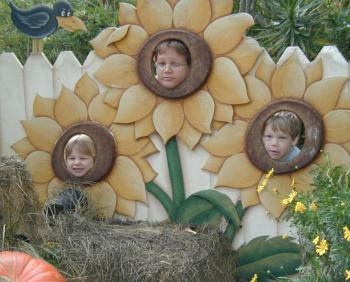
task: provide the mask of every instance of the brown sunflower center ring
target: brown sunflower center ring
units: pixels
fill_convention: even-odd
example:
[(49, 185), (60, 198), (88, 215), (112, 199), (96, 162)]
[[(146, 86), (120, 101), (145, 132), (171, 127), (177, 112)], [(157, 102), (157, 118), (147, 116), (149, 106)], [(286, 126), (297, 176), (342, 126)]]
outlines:
[[(268, 171), (273, 167), (275, 173), (279, 174), (291, 172), (303, 168), (315, 159), (319, 153), (322, 145), (323, 144), (324, 130), (322, 118), (318, 112), (309, 105), (299, 100), (291, 99), (280, 99), (269, 104), (259, 111), (251, 122), (247, 131), (246, 142), (247, 153), (250, 160), (254, 165), (263, 171)], [(280, 111), (287, 111), (294, 112), (303, 122), (305, 130), (305, 141), (300, 153), (289, 162), (278, 162), (270, 158), (264, 147), (262, 139), (265, 121), (274, 114)]]
[[(188, 31), (182, 30), (166, 30), (157, 33), (148, 39), (141, 50), (138, 55), (138, 73), (139, 77), (145, 86), (157, 95), (168, 98), (179, 98), (187, 96), (199, 89), (205, 82), (210, 72), (212, 62), (212, 58), (210, 50), (204, 40), (197, 35)], [(191, 66), (188, 75), (185, 80), (173, 89), (169, 89), (161, 85), (157, 80), (152, 67), (153, 61), (153, 53), (157, 46), (162, 42), (171, 39), (178, 40), (185, 44), (189, 50), (191, 58)]]
[[(52, 166), (57, 177), (64, 181), (81, 180), (95, 182), (104, 178), (110, 171), (114, 165), (117, 153), (117, 150), (113, 134), (106, 128), (94, 122), (84, 122), (76, 124), (65, 130), (56, 143), (52, 155)], [(68, 172), (64, 158), (64, 149), (70, 138), (78, 134), (86, 134), (93, 140), (96, 150), (96, 157), (94, 162), (94, 166), (88, 174), (78, 179)]]

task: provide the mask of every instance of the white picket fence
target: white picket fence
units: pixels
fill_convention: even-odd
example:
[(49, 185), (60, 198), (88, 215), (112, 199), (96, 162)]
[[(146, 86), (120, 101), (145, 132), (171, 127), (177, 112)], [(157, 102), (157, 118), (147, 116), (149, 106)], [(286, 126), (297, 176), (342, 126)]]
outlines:
[[(25, 137), (25, 133), (19, 121), (32, 118), (34, 97), (38, 94), (48, 98), (57, 98), (63, 85), (69, 89), (73, 90), (77, 81), (81, 78), (82, 74), (87, 72), (91, 78), (102, 62), (101, 58), (95, 55), (93, 51), (89, 54), (82, 66), (71, 51), (61, 52), (53, 66), (49, 63), (44, 54), (31, 54), (23, 66), (19, 61), (14, 53), (2, 53), (0, 59), (0, 156), (9, 156), (14, 154), (10, 146), (21, 138)], [(285, 234), (294, 234), (291, 229), (284, 221), (277, 221), (269, 216), (261, 205), (249, 208), (242, 222), (242, 228), (235, 238), (234, 248), (260, 235), (268, 235), (273, 236)], [(186, 197), (201, 189), (208, 189), (213, 187), (216, 180), (215, 176), (201, 169), (208, 156), (207, 152), (198, 146), (195, 150), (191, 151), (179, 141), (180, 153), (186, 190)], [(350, 66), (340, 53), (336, 47), (323, 47), (319, 55), (323, 57), (324, 69), (324, 77), (341, 76), (350, 76)], [(158, 175), (154, 181), (171, 194), (164, 146), (158, 136), (151, 136), (160, 152), (148, 158)], [(167, 214), (157, 199), (148, 193), (148, 206), (141, 203), (137, 203), (136, 219), (154, 221), (160, 221), (167, 218)], [(221, 192), (227, 194), (234, 203), (241, 197), (239, 190), (223, 188), (217, 188)], [(293, 51), (297, 50), (300, 58), (307, 64), (308, 60), (298, 48), (291, 47), (286, 49), (279, 62), (284, 61)], [(350, 92), (350, 83), (348, 82), (346, 91)], [(99, 84), (100, 90), (104, 89), (103, 85)]]

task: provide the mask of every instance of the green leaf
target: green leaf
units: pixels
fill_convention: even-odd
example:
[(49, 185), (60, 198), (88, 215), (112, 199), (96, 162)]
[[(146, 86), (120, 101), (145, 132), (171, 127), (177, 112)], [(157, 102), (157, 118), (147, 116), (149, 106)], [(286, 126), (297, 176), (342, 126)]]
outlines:
[(178, 209), (176, 218), (178, 222), (185, 223), (192, 223), (192, 220), (200, 215), (209, 211), (214, 207), (211, 203), (203, 199), (190, 195), (192, 196), (188, 197), (185, 201), (184, 200)]
[(196, 216), (191, 220), (191, 223), (196, 224), (219, 224), (221, 217), (222, 219), (222, 215), (220, 212), (216, 207), (212, 207), (212, 208), (208, 210), (203, 212)]

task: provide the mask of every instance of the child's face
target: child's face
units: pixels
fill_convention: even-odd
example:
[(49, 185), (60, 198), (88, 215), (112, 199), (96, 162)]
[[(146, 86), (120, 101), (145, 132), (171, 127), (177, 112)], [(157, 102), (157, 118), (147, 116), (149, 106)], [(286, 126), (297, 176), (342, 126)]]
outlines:
[(174, 49), (170, 48), (165, 48), (162, 52), (158, 54), (156, 62), (156, 71), (157, 79), (161, 85), (169, 89), (174, 88), (179, 84), (185, 79), (187, 75), (189, 70), (189, 66), (187, 64), (184, 56), (178, 53)]
[(68, 157), (67, 155), (66, 164), (67, 170), (73, 175), (77, 177), (82, 177), (85, 175), (93, 168), (94, 164), (94, 160), (92, 156), (80, 153), (76, 148), (73, 148), (72, 152)]
[(294, 139), (287, 133), (285, 133), (281, 131), (276, 131), (272, 129), (271, 125), (267, 125), (265, 128), (263, 135), (263, 140), (264, 146), (267, 152), (271, 158), (277, 161), (278, 161), (282, 159), (287, 155), (291, 148), (291, 147), (296, 145), (298, 141), (298, 137)]

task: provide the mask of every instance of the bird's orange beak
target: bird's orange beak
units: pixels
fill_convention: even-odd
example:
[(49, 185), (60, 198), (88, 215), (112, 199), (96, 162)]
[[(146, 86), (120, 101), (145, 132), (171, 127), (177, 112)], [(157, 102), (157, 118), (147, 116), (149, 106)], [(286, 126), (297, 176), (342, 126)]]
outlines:
[(79, 18), (75, 16), (65, 17), (59, 17), (57, 16), (58, 25), (68, 31), (71, 32), (78, 30), (88, 31), (83, 21), (79, 19)]

